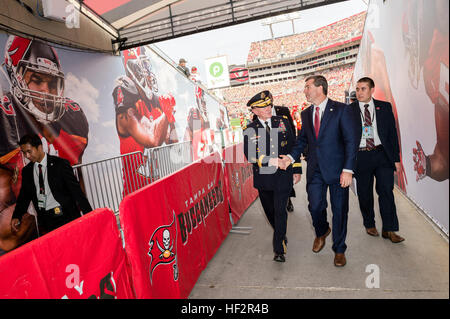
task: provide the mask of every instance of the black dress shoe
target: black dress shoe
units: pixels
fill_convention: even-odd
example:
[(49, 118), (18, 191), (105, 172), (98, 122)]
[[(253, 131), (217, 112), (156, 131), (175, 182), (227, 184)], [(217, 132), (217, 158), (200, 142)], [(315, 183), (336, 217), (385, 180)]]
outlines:
[(288, 200), (287, 207), (286, 207), (288, 212), (293, 212), (294, 210), (294, 208), (290, 198)]
[(272, 260), (279, 262), (285, 262), (285, 258), (284, 254), (275, 254), (274, 259)]

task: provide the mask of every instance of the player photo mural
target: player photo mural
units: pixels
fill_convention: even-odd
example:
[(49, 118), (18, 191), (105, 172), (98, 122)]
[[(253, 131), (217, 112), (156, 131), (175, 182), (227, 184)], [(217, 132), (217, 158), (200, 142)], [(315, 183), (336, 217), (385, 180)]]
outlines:
[[(0, 71), (0, 256), (37, 237), (35, 211), (31, 204), (18, 232), (12, 232), (10, 222), (22, 181), (21, 170), (29, 162), (21, 153), (18, 142), (23, 135), (36, 132), (41, 138), (45, 152), (67, 159), (71, 165), (85, 164), (135, 152), (139, 152), (134, 159), (129, 157), (123, 168), (123, 196), (149, 183), (155, 172), (143, 168), (147, 161), (146, 154), (152, 148), (196, 139), (195, 124), (193, 134), (186, 134), (191, 119), (198, 117), (198, 127), (206, 129), (205, 123), (222, 128), (228, 126), (228, 119), (225, 108), (185, 77), (150, 47), (138, 47), (121, 52), (120, 57), (109, 54), (74, 51), (35, 39), (31, 39), (2, 33), (0, 37), (0, 49), (2, 53), (2, 62)], [(207, 151), (214, 140), (213, 131), (209, 131), (209, 137), (204, 135), (203, 144), (208, 144)], [(87, 187), (96, 182), (83, 175)], [(86, 195), (90, 201), (94, 195), (86, 188)], [(159, 164), (153, 159), (152, 164)]]
[[(192, 143), (194, 159), (197, 159), (211, 153), (213, 150), (214, 132), (211, 128), (206, 102), (204, 90), (199, 85), (194, 87), (196, 104), (188, 110), (187, 124), (184, 136), (184, 141), (191, 141)], [(220, 118), (218, 120), (220, 123)]]
[(72, 166), (81, 162), (83, 153), (88, 143), (89, 125), (82, 108), (78, 103), (65, 96), (65, 77), (57, 54), (54, 48), (48, 44), (37, 40), (33, 40), (11, 35), (7, 39), (4, 49), (4, 62), (2, 66), (2, 72), (9, 85), (9, 89), (4, 87), (0, 102), (0, 255), (36, 237), (35, 211), (31, 204), (18, 232), (12, 232), (10, 224), (16, 201), (20, 189), (22, 168), (29, 162), (22, 154), (18, 142), (23, 135), (31, 133), (37, 133), (41, 138), (45, 152), (67, 159)]
[(123, 61), (126, 75), (118, 77), (113, 92), (113, 96), (116, 115), (116, 128), (120, 143), (120, 151), (122, 155), (140, 151), (132, 157), (123, 157), (124, 196), (147, 184), (151, 183), (153, 171), (146, 173), (147, 158), (144, 154), (144, 150), (165, 144), (170, 144), (178, 142), (177, 134), (175, 127), (174, 109), (176, 102), (172, 94), (160, 95), (156, 77), (152, 70), (150, 59), (145, 54), (145, 47), (126, 50), (122, 52)]
[(398, 131), (402, 169), (397, 175), (397, 185), (426, 212), (444, 231), (448, 233), (449, 209), (448, 193), (449, 183), (449, 19), (448, 14), (449, 2), (445, 0), (427, 1), (421, 0), (395, 1), (387, 2), (379, 0), (372, 0), (370, 4), (358, 58), (355, 66), (354, 81), (364, 76), (370, 76), (375, 82), (374, 98), (391, 102)]
[(449, 178), (449, 48), (449, 19), (448, 14), (449, 2), (445, 0), (439, 0), (426, 3), (422, 0), (408, 2), (403, 18), (402, 38), (409, 60), (409, 67), (408, 72), (412, 86), (417, 90), (422, 74), (426, 93), (434, 107), (436, 142), (432, 153), (426, 155), (419, 138), (416, 142), (416, 146), (412, 149), (415, 170), (416, 172), (416, 182), (427, 177), (437, 181), (443, 181)]
[(126, 74), (117, 78), (112, 92), (116, 117), (116, 129), (120, 142), (120, 153), (123, 155), (139, 151), (136, 155), (124, 157), (122, 161), (123, 166), (124, 186), (123, 192), (124, 196), (149, 183), (158, 178), (157, 168), (152, 166), (158, 164), (153, 158), (149, 165), (148, 150), (154, 147), (189, 141), (192, 143), (194, 160), (210, 154), (213, 149), (215, 138), (214, 131), (211, 127), (213, 123), (219, 130), (229, 126), (225, 108), (209, 97), (214, 103), (207, 103), (207, 93), (196, 83), (189, 81), (148, 46), (143, 46), (122, 51), (121, 53)]

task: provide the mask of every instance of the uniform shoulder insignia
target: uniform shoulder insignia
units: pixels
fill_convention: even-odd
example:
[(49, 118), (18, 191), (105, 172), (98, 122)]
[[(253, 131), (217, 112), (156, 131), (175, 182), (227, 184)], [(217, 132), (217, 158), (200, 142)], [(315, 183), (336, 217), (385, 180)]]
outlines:
[(285, 115), (283, 115), (283, 118), (287, 119), (289, 118)]

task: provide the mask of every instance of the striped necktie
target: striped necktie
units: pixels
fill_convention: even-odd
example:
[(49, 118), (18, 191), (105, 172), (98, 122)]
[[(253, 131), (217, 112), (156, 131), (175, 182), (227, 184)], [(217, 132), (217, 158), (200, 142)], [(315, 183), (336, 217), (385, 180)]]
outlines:
[[(368, 110), (369, 104), (365, 104), (364, 107), (365, 108), (364, 113), (364, 125), (367, 126), (372, 126), (372, 121), (370, 111)], [(372, 138), (366, 138), (366, 146), (368, 149), (372, 149), (375, 148), (374, 139)]]

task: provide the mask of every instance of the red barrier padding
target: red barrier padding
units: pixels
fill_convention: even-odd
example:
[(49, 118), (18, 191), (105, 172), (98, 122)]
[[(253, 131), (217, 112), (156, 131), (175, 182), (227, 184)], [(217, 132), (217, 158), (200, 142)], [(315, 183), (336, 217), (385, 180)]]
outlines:
[(253, 186), (253, 175), (252, 166), (245, 157), (243, 150), (243, 143), (239, 143), (228, 147), (223, 150), (223, 156), (225, 163), (225, 182), (233, 223), (236, 224), (245, 212), (247, 208), (251, 205), (258, 196), (258, 191)]
[(189, 165), (176, 173), (168, 176), (126, 197), (122, 202), (119, 209), (125, 240), (125, 250), (130, 261), (133, 282), (137, 298), (187, 298), (201, 273), (231, 229), (220, 157), (217, 152), (213, 155)]
[(95, 299), (134, 298), (125, 255), (114, 214), (108, 209), (98, 209), (41, 237), (5, 255), (0, 258), (0, 298), (41, 299), (67, 299)]

